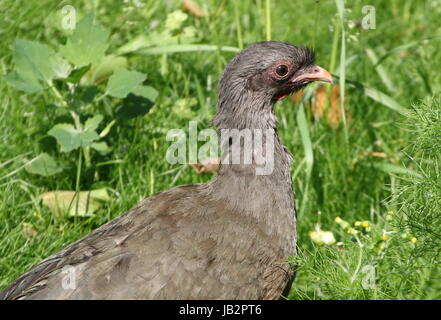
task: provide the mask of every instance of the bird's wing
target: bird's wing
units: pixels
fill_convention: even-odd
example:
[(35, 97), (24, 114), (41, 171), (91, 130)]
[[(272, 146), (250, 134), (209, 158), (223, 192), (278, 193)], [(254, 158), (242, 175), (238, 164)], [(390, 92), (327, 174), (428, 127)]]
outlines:
[(47, 258), (30, 270), (18, 278), (10, 285), (0, 293), (0, 299), (24, 299), (33, 294), (46, 287), (48, 280), (55, 275), (60, 274), (65, 266), (75, 266), (88, 261), (91, 257), (96, 256), (103, 252), (104, 248), (102, 245), (108, 239), (120, 232), (127, 232), (129, 226), (123, 223), (131, 217), (136, 211), (136, 207), (122, 216), (115, 219), (95, 230), (91, 233), (58, 252)]
[[(224, 201), (211, 199), (203, 189), (202, 184), (176, 187), (149, 198), (120, 217), (104, 225), (83, 238), (48, 258), (20, 277), (0, 294), (2, 299), (226, 299), (246, 299), (273, 298), (280, 294), (280, 289), (286, 281), (284, 274), (271, 277), (271, 272), (264, 274), (273, 261), (283, 257), (273, 237), (261, 231), (257, 220), (239, 215), (233, 210), (226, 209)], [(266, 287), (271, 281), (276, 288), (269, 293)]]
[[(52, 292), (51, 296), (58, 296), (53, 294), (54, 287), (69, 287), (69, 272), (74, 271), (76, 277), (84, 277), (81, 270), (95, 264), (103, 267), (105, 261), (111, 267), (113, 260), (124, 259), (132, 254), (125, 244), (128, 240), (143, 231), (148, 231), (151, 223), (161, 215), (165, 215), (173, 205), (175, 198), (184, 192), (192, 194), (197, 185), (183, 185), (155, 195), (145, 200), (119, 217), (103, 225), (89, 234), (47, 258), (30, 270), (22, 275), (0, 293), (0, 299), (26, 299), (37, 295), (50, 289)], [(57, 294), (61, 298), (65, 298), (69, 290), (65, 290), (64, 294)]]

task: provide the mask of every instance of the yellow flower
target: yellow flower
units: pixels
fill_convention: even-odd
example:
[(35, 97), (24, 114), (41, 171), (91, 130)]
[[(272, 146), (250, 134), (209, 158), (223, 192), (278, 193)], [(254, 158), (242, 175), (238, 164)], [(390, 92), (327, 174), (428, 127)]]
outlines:
[(350, 234), (355, 235), (359, 232), (358, 231), (352, 228), (350, 228), (346, 231)]
[(370, 224), (369, 221), (363, 221), (362, 226), (365, 228), (369, 227)]
[(388, 235), (384, 233), (381, 238), (384, 242), (385, 241), (389, 239)]
[(350, 225), (349, 223), (339, 217), (337, 217), (335, 218), (335, 222), (337, 222), (343, 229), (347, 229)]
[(340, 224), (340, 225), (343, 229), (347, 229), (350, 225), (348, 222), (344, 221), (343, 220)]
[(332, 232), (330, 231), (324, 231), (322, 235), (322, 239), (324, 243), (324, 244), (329, 245), (334, 244), (336, 241), (334, 236)]
[(414, 245), (417, 241), (417, 238), (415, 237), (414, 236), (411, 240), (411, 241)]
[(392, 214), (396, 213), (395, 212), (391, 210), (392, 211), (388, 211), (388, 214), (392, 215)]
[(408, 235), (407, 233), (403, 233), (402, 235), (401, 233), (401, 238), (404, 239), (405, 239), (409, 236)]
[(356, 221), (354, 224), (356, 227), (360, 226), (363, 224), (359, 221)]
[(326, 245), (331, 245), (335, 243), (336, 241), (334, 236), (332, 232), (330, 231), (322, 231), (319, 225), (317, 225), (315, 231), (308, 232), (310, 237), (313, 242), (318, 244), (321, 245), (325, 244)]

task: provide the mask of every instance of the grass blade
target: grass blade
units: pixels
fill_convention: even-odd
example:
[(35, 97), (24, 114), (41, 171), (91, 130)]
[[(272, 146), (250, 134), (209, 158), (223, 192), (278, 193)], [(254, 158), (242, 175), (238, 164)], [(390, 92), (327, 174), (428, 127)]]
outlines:
[[(404, 107), (394, 99), (388, 95), (378, 90), (373, 88), (367, 87), (360, 83), (352, 80), (347, 80), (347, 82), (357, 89), (362, 90), (365, 95), (374, 100), (395, 111), (401, 114), (406, 115), (408, 111), (408, 109)], [(334, 75), (332, 76), (339, 77)]]
[(235, 47), (200, 44), (184, 44), (182, 45), (168, 45), (149, 48), (142, 49), (133, 53), (138, 54), (142, 54), (146, 55), (151, 54), (157, 54), (180, 53), (189, 52), (212, 51), (236, 52), (240, 52), (240, 49)]
[(271, 9), (270, 0), (266, 0), (265, 5), (265, 16), (266, 34), (266, 40), (269, 41), (271, 40), (271, 18)]
[(410, 169), (388, 163), (382, 163), (376, 163), (375, 162), (374, 167), (384, 172), (391, 174), (395, 174), (397, 175), (402, 174), (418, 178), (422, 178), (422, 175)]
[(397, 112), (404, 115), (407, 113), (407, 109), (399, 104), (396, 100), (384, 93), (373, 88), (365, 87), (364, 88), (364, 94), (365, 94), (372, 99)]
[[(358, 56), (360, 55), (357, 54), (353, 55), (346, 59), (345, 67), (347, 68), (349, 66), (358, 58), (360, 57)], [(340, 65), (335, 69), (335, 73), (339, 74), (340, 72), (341, 67)]]
[(306, 181), (304, 189), (304, 193), (302, 199), (302, 201), (300, 205), (299, 216), (302, 216), (308, 196), (309, 185), (311, 178), (314, 161), (313, 147), (312, 144), (309, 132), (309, 128), (308, 123), (306, 119), (304, 107), (303, 103), (304, 102), (300, 103), (296, 118), (304, 150), (305, 156), (304, 160), (306, 167)]
[(440, 40), (441, 36), (433, 36), (427, 38), (423, 40), (413, 41), (403, 45), (398, 46), (393, 48), (387, 52), (382, 56), (379, 58), (375, 66), (376, 67), (379, 65), (386, 59), (390, 56), (401, 51), (406, 50), (414, 46), (420, 45), (424, 42), (434, 40)]
[(367, 55), (371, 61), (375, 68), (380, 78), (387, 88), (389, 92), (393, 92), (396, 90), (386, 71), (383, 67), (383, 66), (378, 64), (378, 60), (379, 60), (377, 56), (373, 50), (367, 47), (366, 51)]
[(235, 18), (236, 27), (237, 33), (238, 45), (240, 49), (243, 49), (243, 40), (241, 24), (240, 19), (239, 11), (238, 7), (238, 3), (237, 1), (233, 1), (234, 6)]
[(345, 99), (345, 93), (346, 71), (346, 50), (345, 29), (344, 6), (344, 0), (335, 0), (340, 20), (341, 32), (341, 42), (340, 65), (339, 79), (340, 91), (340, 112), (341, 112), (344, 129), (346, 144), (349, 145), (348, 131), (346, 118), (346, 114), (344, 109)]

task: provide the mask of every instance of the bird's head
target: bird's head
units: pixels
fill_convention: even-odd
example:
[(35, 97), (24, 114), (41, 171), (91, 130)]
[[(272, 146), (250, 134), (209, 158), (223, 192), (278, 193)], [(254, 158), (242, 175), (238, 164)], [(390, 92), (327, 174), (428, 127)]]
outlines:
[(298, 47), (286, 42), (267, 41), (253, 44), (243, 50), (233, 58), (226, 68), (220, 80), (219, 87), (218, 118), (226, 116), (225, 112), (231, 113), (244, 112), (248, 114), (260, 110), (271, 109), (274, 103), (290, 94), (303, 88), (310, 83), (316, 81), (332, 82), (332, 78), (329, 72), (315, 64), (315, 55), (312, 49)]

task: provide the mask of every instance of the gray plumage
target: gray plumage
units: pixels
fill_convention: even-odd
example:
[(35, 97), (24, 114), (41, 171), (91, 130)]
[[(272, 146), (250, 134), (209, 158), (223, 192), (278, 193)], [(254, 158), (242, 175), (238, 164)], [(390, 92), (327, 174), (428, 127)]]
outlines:
[[(270, 175), (255, 175), (256, 164), (221, 164), (217, 177), (207, 183), (179, 186), (152, 196), (117, 218), (107, 223), (86, 236), (49, 257), (17, 279), (0, 294), (0, 299), (278, 299), (293, 279), (293, 268), (285, 260), (296, 253), (296, 222), (293, 190), (290, 173), (291, 156), (275, 135), (274, 169)], [(305, 80), (304, 72), (310, 72), (315, 65), (312, 51), (281, 42), (260, 42), (250, 46), (237, 55), (228, 65), (220, 80), (217, 116), (212, 120), (218, 129), (237, 128), (276, 129), (277, 124), (273, 109), (277, 97), (294, 91), (312, 81), (325, 79), (313, 78)], [(274, 71), (280, 60), (289, 65), (289, 75), (281, 79)], [(69, 272), (74, 275), (75, 287), (63, 285)]]

